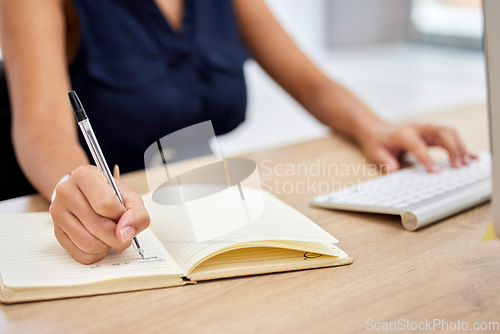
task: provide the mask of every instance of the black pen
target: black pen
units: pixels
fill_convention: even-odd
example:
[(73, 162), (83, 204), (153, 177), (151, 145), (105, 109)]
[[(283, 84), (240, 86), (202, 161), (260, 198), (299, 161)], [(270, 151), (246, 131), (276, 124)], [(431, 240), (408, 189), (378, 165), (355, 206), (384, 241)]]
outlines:
[[(113, 188), (121, 204), (123, 205), (123, 200), (110, 171), (101, 149), (93, 131), (91, 125), (84, 109), (75, 91), (71, 90), (68, 94), (76, 119), (86, 141), (95, 162), (99, 170), (103, 173), (111, 187)], [(144, 253), (136, 237), (134, 237), (133, 240), (135, 247), (140, 255), (144, 260)]]

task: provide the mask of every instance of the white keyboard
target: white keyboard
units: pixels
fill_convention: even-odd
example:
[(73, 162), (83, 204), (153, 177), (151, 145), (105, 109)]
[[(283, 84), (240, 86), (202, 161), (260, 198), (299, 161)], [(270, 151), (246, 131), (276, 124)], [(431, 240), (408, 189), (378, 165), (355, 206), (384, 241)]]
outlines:
[(430, 173), (420, 164), (394, 172), (343, 190), (314, 198), (311, 204), (318, 207), (341, 210), (380, 213), (400, 215), (405, 229), (413, 231), (447, 217), (489, 200), (492, 192), (491, 179), (491, 157), (489, 152), (479, 154), (479, 159), (471, 161), (468, 165), (458, 168), (452, 168), (447, 161), (439, 162), (440, 172), (436, 173)]

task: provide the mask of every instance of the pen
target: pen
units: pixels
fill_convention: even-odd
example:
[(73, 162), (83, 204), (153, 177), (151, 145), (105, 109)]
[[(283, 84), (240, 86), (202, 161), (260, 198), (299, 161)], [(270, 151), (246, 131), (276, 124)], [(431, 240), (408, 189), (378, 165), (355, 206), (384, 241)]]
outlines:
[[(101, 150), (90, 123), (85, 111), (75, 91), (71, 90), (68, 94), (76, 119), (81, 130), (98, 169), (103, 173), (107, 180), (109, 185), (112, 187), (120, 202), (123, 206), (123, 200), (110, 171), (104, 156)], [(134, 237), (133, 240), (134, 245), (140, 256), (144, 259), (144, 253), (136, 237)]]

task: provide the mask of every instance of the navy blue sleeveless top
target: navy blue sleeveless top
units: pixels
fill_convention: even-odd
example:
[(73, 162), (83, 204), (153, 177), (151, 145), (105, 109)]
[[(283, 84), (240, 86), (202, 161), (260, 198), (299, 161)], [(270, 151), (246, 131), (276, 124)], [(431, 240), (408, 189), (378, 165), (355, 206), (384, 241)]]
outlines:
[(119, 164), (123, 172), (144, 168), (144, 151), (148, 146), (169, 133), (202, 121), (211, 120), (218, 135), (233, 129), (244, 120), (246, 104), (246, 89), (242, 67), (249, 54), (241, 42), (233, 8), (230, 0), (185, 0), (182, 32), (174, 32), (153, 0), (73, 0), (79, 20), (81, 32), (78, 52), (69, 69), (73, 88), (80, 96), (109, 165)]

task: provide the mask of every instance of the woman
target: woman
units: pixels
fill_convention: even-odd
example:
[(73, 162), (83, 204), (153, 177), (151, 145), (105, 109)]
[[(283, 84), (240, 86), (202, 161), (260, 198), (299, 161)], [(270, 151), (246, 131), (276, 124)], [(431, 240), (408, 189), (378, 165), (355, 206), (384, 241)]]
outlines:
[[(391, 171), (399, 169), (398, 158), (404, 152), (411, 152), (431, 171), (438, 170), (425, 150), (428, 145), (440, 145), (448, 151), (453, 166), (458, 167), (472, 158), (454, 130), (438, 126), (413, 124), (395, 125), (381, 120), (346, 89), (321, 73), (290, 39), (272, 15), (263, 0), (105, 0), (101, 1), (67, 0), (1, 0), (1, 12), (4, 56), (12, 105), (14, 148), (23, 171), (34, 187), (48, 200), (55, 189), (57, 195), (50, 208), (56, 237), (62, 246), (79, 262), (90, 263), (103, 259), (110, 248), (122, 250), (130, 246), (130, 239), (148, 226), (149, 218), (139, 195), (121, 184), (125, 207), (121, 205), (102, 175), (95, 167), (89, 165), (89, 159), (79, 140), (75, 122), (65, 94), (73, 87), (82, 98), (109, 162), (118, 163), (126, 171), (142, 168), (143, 151), (152, 142), (170, 132), (201, 121), (212, 119), (217, 134), (228, 132), (243, 121), (246, 99), (242, 65), (250, 53), (272, 78), (319, 120), (358, 143), (369, 159)], [(58, 184), (62, 177), (71, 172), (69, 179)]]

